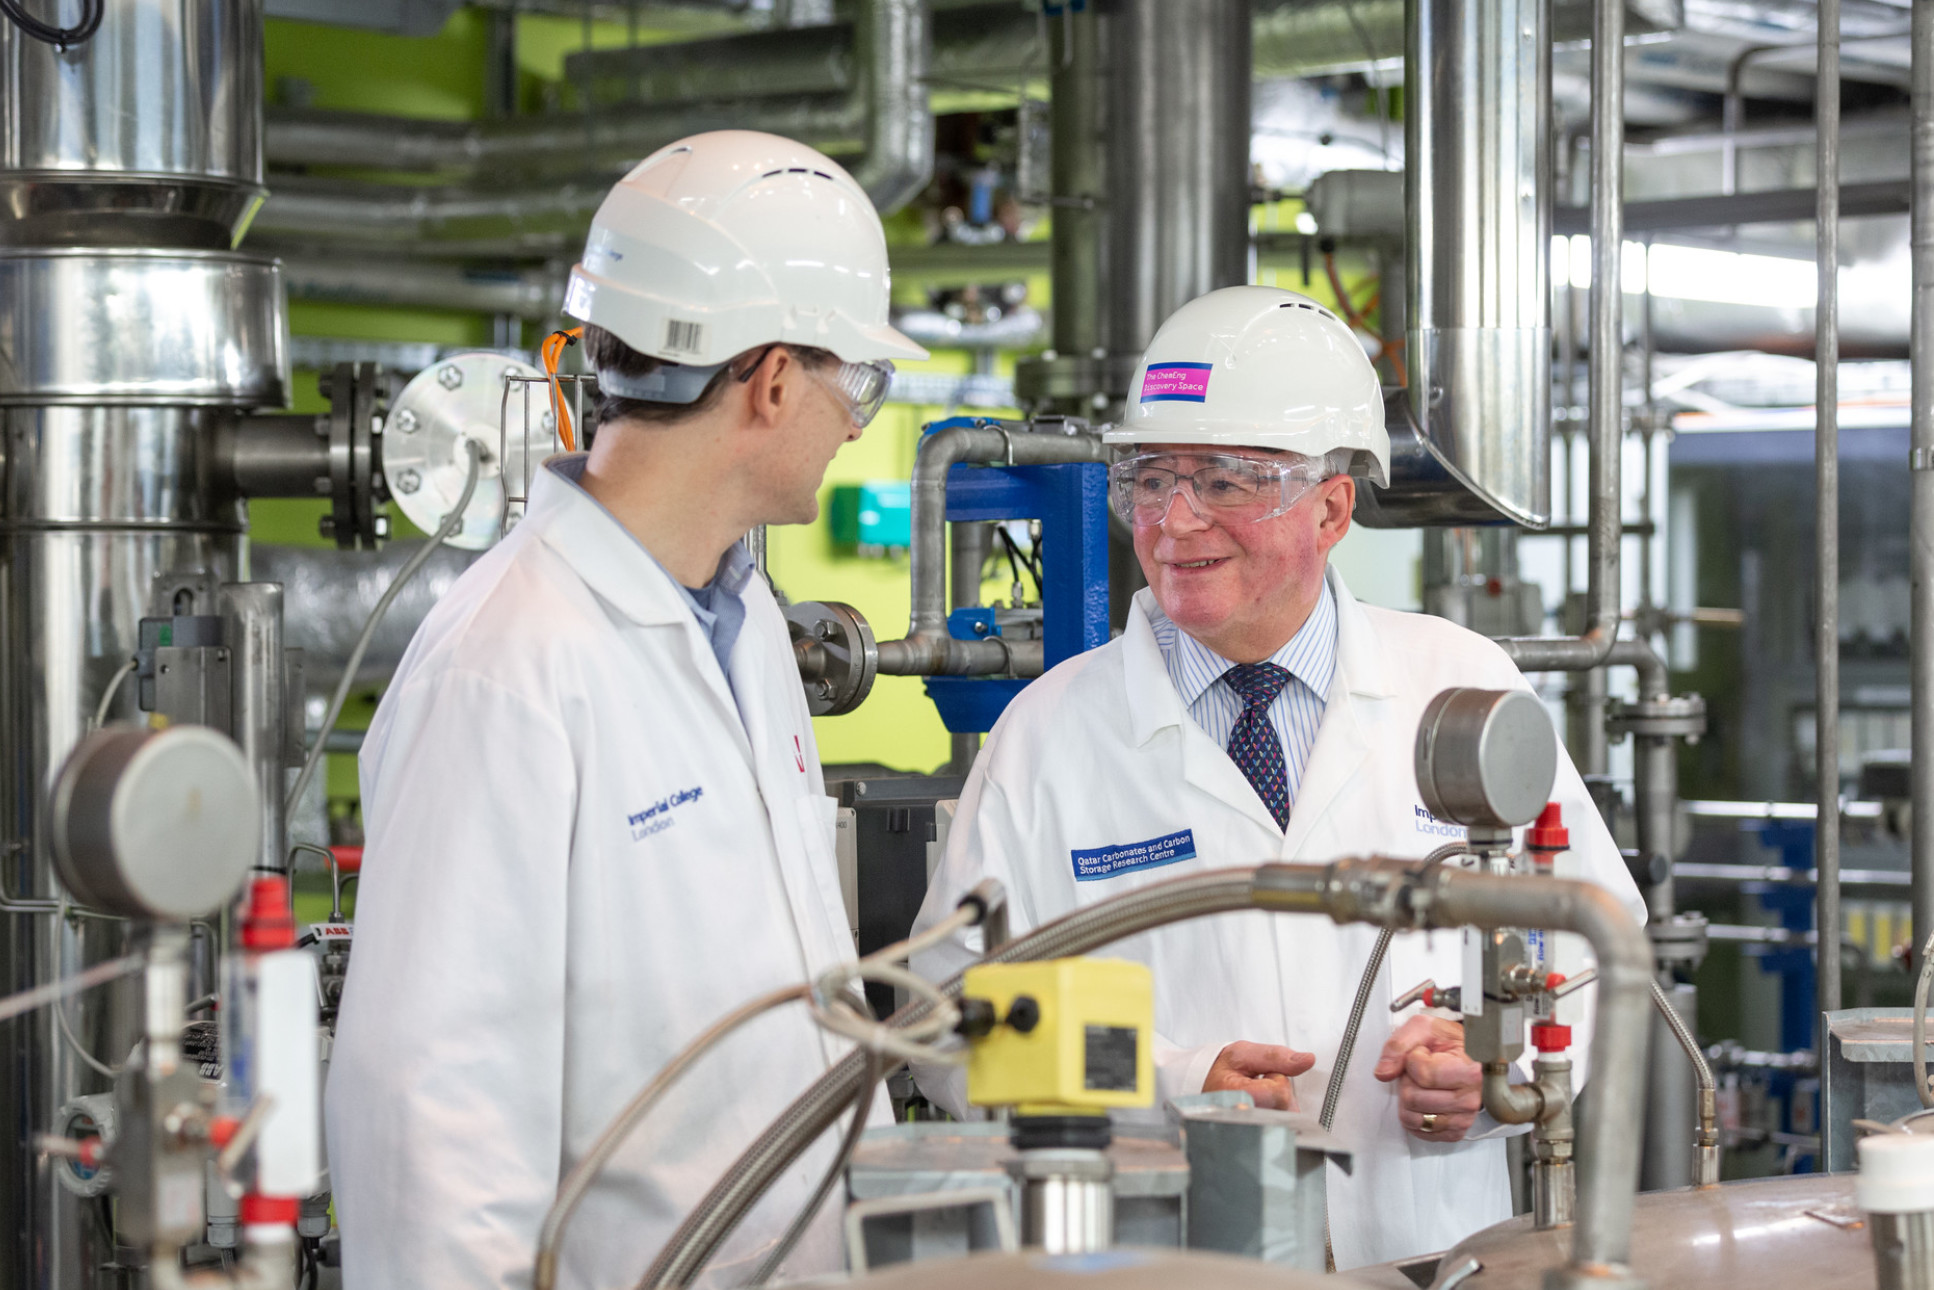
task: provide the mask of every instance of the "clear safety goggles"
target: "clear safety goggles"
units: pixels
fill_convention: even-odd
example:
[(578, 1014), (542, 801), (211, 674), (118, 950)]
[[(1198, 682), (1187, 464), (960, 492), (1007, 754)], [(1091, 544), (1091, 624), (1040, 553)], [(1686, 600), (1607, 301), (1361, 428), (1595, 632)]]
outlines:
[[(1135, 525), (1157, 525), (1167, 516), (1175, 494), (1185, 483), (1184, 499), (1201, 520), (1223, 524), (1255, 523), (1286, 513), (1327, 476), (1321, 463), (1303, 459), (1271, 459), (1212, 453), (1188, 454), (1143, 454), (1117, 461), (1109, 470), (1111, 508), (1122, 519)], [(1185, 464), (1195, 467), (1187, 472), (1176, 467)]]
[(886, 400), (892, 381), (894, 366), (891, 361), (879, 360), (859, 363), (842, 362), (833, 370), (806, 368), (815, 378), (838, 393), (847, 403), (852, 423), (856, 429), (863, 429), (875, 418)]

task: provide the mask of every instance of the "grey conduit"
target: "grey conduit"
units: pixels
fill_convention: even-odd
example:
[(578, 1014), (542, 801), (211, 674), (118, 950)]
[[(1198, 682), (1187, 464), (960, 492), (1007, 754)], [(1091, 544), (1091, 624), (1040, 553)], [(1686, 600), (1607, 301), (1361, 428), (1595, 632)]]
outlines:
[(1911, 334), (1911, 500), (1910, 541), (1912, 733), (1911, 909), (1915, 940), (1934, 934), (1934, 5), (1922, 3), (1912, 7), (1911, 213), (1910, 220), (1912, 313)]
[[(1816, 311), (1816, 768), (1818, 809), (1816, 819), (1816, 899), (1818, 1014), (1836, 1011), (1841, 1007), (1840, 913), (1839, 606), (1838, 288), (1840, 63), (1840, 0), (1818, 0), (1818, 44), (1816, 98), (1816, 245), (1818, 288)], [(1817, 1052), (1828, 1052), (1824, 1020), (1818, 1020)]]

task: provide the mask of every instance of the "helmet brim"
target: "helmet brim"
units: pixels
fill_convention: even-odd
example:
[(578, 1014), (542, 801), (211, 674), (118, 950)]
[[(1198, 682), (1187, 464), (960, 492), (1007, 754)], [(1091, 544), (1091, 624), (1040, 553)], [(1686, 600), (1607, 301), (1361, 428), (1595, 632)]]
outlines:
[(930, 352), (890, 325), (881, 325), (854, 329), (856, 340), (833, 348), (843, 361), (862, 362), (882, 360), (901, 361), (923, 361), (930, 357)]

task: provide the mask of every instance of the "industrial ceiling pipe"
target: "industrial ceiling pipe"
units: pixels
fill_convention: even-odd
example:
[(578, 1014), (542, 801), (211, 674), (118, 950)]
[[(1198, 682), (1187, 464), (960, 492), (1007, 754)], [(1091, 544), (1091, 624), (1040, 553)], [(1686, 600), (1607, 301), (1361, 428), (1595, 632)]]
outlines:
[[(877, 208), (889, 214), (918, 194), (933, 176), (934, 140), (928, 91), (932, 31), (926, 0), (865, 0), (856, 32), (862, 72), (851, 94), (657, 107), (632, 107), (449, 126), (383, 118), (286, 121), (271, 131), (270, 153), (380, 169), (421, 170), (436, 155), (474, 157), (491, 168), (513, 168), (519, 159), (535, 156), (566, 156), (614, 166), (634, 162), (688, 134), (725, 128), (765, 130), (815, 144), (861, 142), (865, 152), (851, 170)], [(442, 237), (501, 238), (548, 230), (579, 234), (605, 196), (605, 187), (548, 183), (504, 191), (434, 188), (295, 187), (273, 194), (252, 227), (272, 236), (412, 241)]]

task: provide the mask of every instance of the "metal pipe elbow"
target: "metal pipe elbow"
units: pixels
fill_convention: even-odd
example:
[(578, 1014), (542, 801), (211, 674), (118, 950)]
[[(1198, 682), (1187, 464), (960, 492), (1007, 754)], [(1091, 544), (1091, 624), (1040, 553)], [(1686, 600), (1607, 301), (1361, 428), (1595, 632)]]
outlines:
[(1538, 1083), (1514, 1084), (1509, 1081), (1509, 1063), (1485, 1063), (1483, 1070), (1482, 1091), (1484, 1110), (1501, 1124), (1527, 1124), (1540, 1122), (1546, 1117), (1548, 1104), (1545, 1091)]

